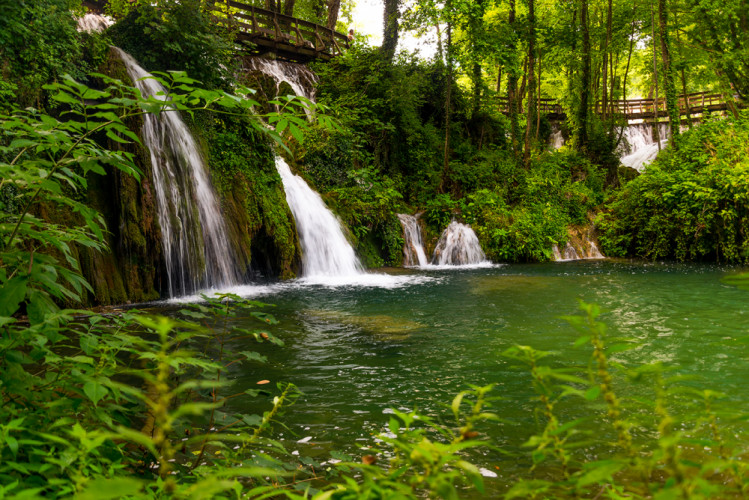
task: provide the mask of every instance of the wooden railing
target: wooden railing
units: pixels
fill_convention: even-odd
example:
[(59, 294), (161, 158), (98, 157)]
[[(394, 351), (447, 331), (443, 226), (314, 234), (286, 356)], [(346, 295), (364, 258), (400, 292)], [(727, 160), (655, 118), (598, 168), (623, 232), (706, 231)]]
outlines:
[(233, 33), (238, 41), (253, 44), (259, 52), (273, 51), (282, 56), (303, 60), (315, 58), (329, 59), (342, 53), (343, 49), (349, 47), (349, 40), (347, 36), (321, 25), (292, 17), (276, 12), (241, 3), (233, 0), (217, 0), (210, 8), (212, 19)]
[[(617, 100), (610, 101), (607, 114), (623, 115), (628, 119), (634, 119), (653, 118), (657, 109), (659, 117), (667, 118), (667, 106), (665, 98), (656, 99)], [(724, 95), (717, 93), (701, 92), (678, 96), (678, 104), (680, 115), (695, 114), (700, 114), (706, 111), (720, 111), (729, 109), (728, 103)], [(546, 114), (562, 118), (566, 113), (561, 104), (553, 99), (540, 99), (538, 102), (539, 110), (542, 114)], [(507, 97), (499, 97), (499, 110), (504, 113), (509, 113), (509, 106)], [(602, 114), (604, 104), (600, 101), (595, 104), (594, 112)]]

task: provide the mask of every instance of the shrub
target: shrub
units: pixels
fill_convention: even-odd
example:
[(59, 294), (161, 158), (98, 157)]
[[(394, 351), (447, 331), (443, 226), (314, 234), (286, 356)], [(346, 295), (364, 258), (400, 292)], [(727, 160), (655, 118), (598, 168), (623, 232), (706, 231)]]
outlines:
[(162, 0), (156, 3), (141, 3), (116, 24), (108, 30), (116, 46), (134, 56), (148, 71), (185, 71), (209, 88), (216, 87), (228, 88), (233, 74), (233, 46), (229, 33), (221, 30), (200, 8), (200, 0)]
[(668, 148), (648, 167), (647, 171), (629, 183), (609, 200), (607, 212), (599, 216), (598, 223), (603, 232), (601, 239), (603, 251), (610, 255), (635, 255), (653, 259), (674, 258), (681, 260), (712, 260), (722, 262), (749, 262), (749, 217), (747, 193), (749, 193), (749, 163), (746, 156), (746, 145), (749, 140), (749, 115), (745, 110), (739, 118), (712, 119), (683, 134), (678, 143), (678, 149)]

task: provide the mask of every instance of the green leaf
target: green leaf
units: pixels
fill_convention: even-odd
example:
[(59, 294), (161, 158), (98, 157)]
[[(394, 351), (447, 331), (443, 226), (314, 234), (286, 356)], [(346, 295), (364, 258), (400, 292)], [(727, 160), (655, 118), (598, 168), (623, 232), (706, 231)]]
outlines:
[(74, 496), (74, 500), (106, 500), (131, 496), (139, 493), (143, 488), (143, 483), (138, 479), (126, 477), (115, 477), (113, 478), (97, 478), (88, 483), (83, 491)]
[(105, 397), (108, 393), (108, 389), (101, 384), (98, 380), (87, 381), (83, 389), (86, 396), (94, 403), (95, 407), (101, 399)]
[(597, 385), (591, 387), (585, 392), (584, 396), (586, 400), (591, 401), (597, 399), (601, 392), (601, 387)]
[(246, 351), (242, 351), (237, 354), (244, 357), (248, 361), (255, 361), (263, 363), (267, 362), (267, 358), (264, 356), (256, 352)]
[(2, 288), (0, 288), (0, 316), (10, 317), (17, 312), (20, 304), (23, 300), (25, 298), (28, 278), (19, 276), (12, 279), (3, 284)]
[(14, 458), (17, 454), (19, 446), (18, 441), (12, 436), (9, 435), (5, 437), (5, 441), (7, 445), (11, 451), (14, 456)]

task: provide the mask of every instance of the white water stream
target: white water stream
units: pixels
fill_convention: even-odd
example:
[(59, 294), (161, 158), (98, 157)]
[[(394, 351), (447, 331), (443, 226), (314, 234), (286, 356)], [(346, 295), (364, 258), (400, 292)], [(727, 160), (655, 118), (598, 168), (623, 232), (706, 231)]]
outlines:
[(404, 230), (404, 260), (403, 264), (406, 266), (417, 266), (422, 267), (427, 266), (429, 262), (424, 249), (422, 235), (417, 216), (405, 214), (398, 214), (398, 217)]
[[(191, 133), (176, 111), (164, 111), (158, 117), (150, 112), (144, 115), (142, 138), (150, 152), (157, 209), (168, 278), (169, 297), (186, 294), (204, 288), (214, 288), (230, 286), (239, 282), (241, 274), (236, 268), (236, 259), (230, 245), (224, 220), (203, 159)], [(126, 66), (128, 73), (143, 96), (155, 96), (162, 99), (167, 90), (139, 65), (130, 55), (115, 47)]]
[(449, 265), (461, 266), (487, 263), (485, 254), (481, 248), (478, 238), (473, 230), (467, 225), (452, 221), (442, 234), (435, 249), (432, 263), (440, 266)]
[(646, 167), (668, 143), (669, 135), (669, 129), (668, 124), (662, 123), (658, 125), (658, 129), (660, 140), (660, 148), (658, 142), (654, 138), (653, 124), (640, 123), (642, 124), (632, 124), (626, 127), (623, 139), (629, 144), (630, 152), (626, 155), (620, 158), (622, 164), (642, 172)]
[(340, 222), (324, 203), (320, 195), (310, 188), (308, 184), (299, 176), (292, 173), (287, 163), (280, 157), (276, 157), (276, 167), (282, 179), (287, 201), (295, 220), (302, 248), (302, 277), (307, 278), (318, 279), (322, 278), (356, 276), (363, 274), (364, 270), (346, 236)]
[(77, 20), (77, 28), (79, 32), (86, 32), (90, 33), (95, 32), (102, 32), (115, 23), (114, 20), (108, 16), (89, 12)]

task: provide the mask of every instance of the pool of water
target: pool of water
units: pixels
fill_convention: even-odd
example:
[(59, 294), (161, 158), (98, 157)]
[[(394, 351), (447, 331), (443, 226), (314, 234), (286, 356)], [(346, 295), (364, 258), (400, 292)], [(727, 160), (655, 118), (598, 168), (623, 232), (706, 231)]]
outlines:
[[(258, 380), (295, 383), (304, 393), (282, 418), (288, 429), (278, 429), (289, 450), (325, 461), (331, 449), (361, 455), (356, 446), (373, 444), (373, 436), (385, 430), (391, 408), (419, 411), (449, 420), (451, 399), (470, 384), (496, 384), (496, 395), (504, 397), (493, 409), (505, 422), (489, 424), (480, 431), (497, 446), (515, 451), (538, 427), (529, 374), (500, 353), (517, 343), (558, 353), (548, 362), (556, 366), (586, 365), (590, 349), (572, 347), (579, 334), (561, 316), (579, 313), (578, 299), (601, 305), (609, 336), (636, 339), (639, 347), (616, 355), (616, 359), (631, 365), (660, 361), (680, 374), (696, 376), (688, 384), (720, 390), (742, 404), (749, 401), (747, 347), (736, 341), (749, 333), (749, 293), (721, 283), (722, 278), (739, 270), (714, 266), (605, 260), (527, 265), (511, 265), (463, 270), (442, 269), (395, 271), (393, 286), (340, 286), (294, 284), (245, 290), (252, 297), (276, 305), (271, 311), (280, 322), (272, 331), (285, 342), (285, 347), (232, 344), (231, 350), (258, 350), (269, 358), (268, 364), (235, 365), (231, 375), (241, 389), (258, 387)], [(488, 451), (473, 459), (486, 469), (499, 472), (499, 478), (487, 480), (503, 483), (531, 463)], [(624, 398), (637, 396), (643, 389), (618, 379), (618, 391)], [(577, 403), (559, 404), (562, 420), (574, 418), (582, 411)], [(234, 410), (262, 412), (265, 408), (246, 408), (236, 399)]]

